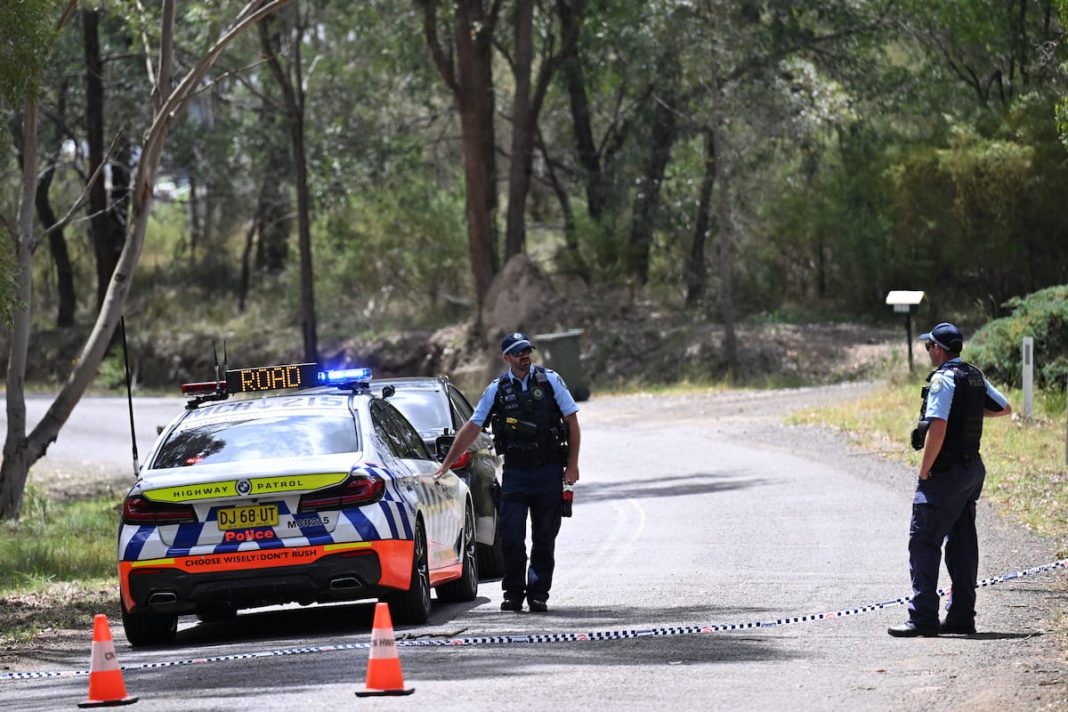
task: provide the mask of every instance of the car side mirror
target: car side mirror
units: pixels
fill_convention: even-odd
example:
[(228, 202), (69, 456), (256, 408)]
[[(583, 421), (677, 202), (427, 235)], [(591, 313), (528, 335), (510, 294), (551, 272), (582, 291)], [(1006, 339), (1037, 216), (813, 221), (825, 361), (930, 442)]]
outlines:
[(387, 399), (391, 397), (395, 394), (395, 386), (391, 385), (387, 385), (383, 387), (382, 394), (382, 398)]
[(443, 462), (455, 440), (455, 435), (443, 435), (437, 437), (435, 441), (435, 455), (438, 462)]

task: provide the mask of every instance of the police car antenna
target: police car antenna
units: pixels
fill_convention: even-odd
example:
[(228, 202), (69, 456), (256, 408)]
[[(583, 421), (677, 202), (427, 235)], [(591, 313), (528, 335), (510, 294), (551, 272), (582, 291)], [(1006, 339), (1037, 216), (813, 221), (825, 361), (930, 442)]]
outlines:
[(128, 356), (128, 351), (124, 315), (120, 315), (120, 323), (123, 349), (126, 387), (127, 391), (131, 436), (134, 474), (135, 478), (139, 475), (139, 459), (136, 438), (132, 400), (132, 392), (131, 379)]
[(220, 364), (218, 356), (217, 342), (213, 339), (212, 343), (213, 347), (214, 371), (214, 376), (216, 382), (220, 381)]

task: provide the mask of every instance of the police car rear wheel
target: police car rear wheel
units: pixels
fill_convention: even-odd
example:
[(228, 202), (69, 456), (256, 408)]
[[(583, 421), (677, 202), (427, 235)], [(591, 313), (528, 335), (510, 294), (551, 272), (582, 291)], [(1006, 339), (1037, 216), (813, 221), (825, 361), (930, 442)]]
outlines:
[(392, 596), (389, 601), (392, 618), (402, 623), (415, 624), (425, 623), (428, 619), (431, 611), (431, 592), (426, 541), (422, 520), (418, 520), (414, 540), (413, 562), (410, 587), (408, 591), (401, 592)]
[(131, 646), (136, 647), (158, 645), (168, 645), (175, 641), (177, 629), (177, 615), (173, 614), (139, 613), (130, 613), (122, 605), (122, 621), (126, 637)]
[(465, 519), (463, 546), (462, 571), (459, 579), (437, 587), (438, 600), (448, 602), (464, 602), (473, 600), (477, 597), (479, 572), (476, 545), (474, 538), (474, 517), (472, 509), (468, 506)]

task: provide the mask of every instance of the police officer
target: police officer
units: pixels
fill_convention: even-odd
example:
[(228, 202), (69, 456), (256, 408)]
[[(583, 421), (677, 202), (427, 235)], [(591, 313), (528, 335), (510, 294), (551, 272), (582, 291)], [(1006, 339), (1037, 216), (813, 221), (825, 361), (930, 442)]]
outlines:
[[(889, 628), (889, 634), (896, 637), (936, 636), (940, 633), (974, 634), (978, 546), (975, 524), (976, 504), (984, 483), (985, 469), (979, 454), (984, 418), (1008, 415), (1012, 410), (1005, 397), (988, 382), (980, 370), (960, 359), (963, 343), (962, 331), (950, 323), (939, 323), (931, 331), (920, 336), (934, 368), (922, 393), (921, 418), (913, 434), (913, 448), (924, 450), (914, 499), (909, 542), (910, 565), (913, 593), (907, 622)], [(939, 621), (937, 584), (943, 540), (945, 544), (946, 565), (952, 581), (952, 593), (945, 620)]]
[[(436, 476), (442, 476), (461, 453), (465, 452), (491, 416), (496, 450), (504, 457), (502, 490), (499, 508), (499, 523), (505, 567), (502, 583), (504, 594), (501, 611), (522, 611), (524, 597), (531, 612), (546, 612), (554, 567), (554, 545), (561, 523), (563, 484), (574, 484), (579, 478), (578, 460), (580, 443), (578, 408), (564, 381), (554, 371), (532, 365), (533, 344), (525, 334), (517, 332), (506, 335), (501, 344), (502, 357), (509, 369), (488, 385), (469, 421), (461, 427)], [(528, 513), (531, 520), (531, 549), (528, 569), (525, 542)]]

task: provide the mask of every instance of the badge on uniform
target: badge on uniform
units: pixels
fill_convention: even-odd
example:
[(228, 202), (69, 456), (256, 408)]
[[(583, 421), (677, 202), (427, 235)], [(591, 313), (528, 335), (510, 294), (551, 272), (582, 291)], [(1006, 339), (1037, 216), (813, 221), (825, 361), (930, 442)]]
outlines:
[(929, 391), (931, 394), (937, 393), (941, 390), (942, 386), (942, 379), (940, 375), (932, 378)]
[(531, 395), (534, 400), (539, 400), (543, 399), (544, 395), (544, 390), (540, 387), (536, 386), (531, 389)]

